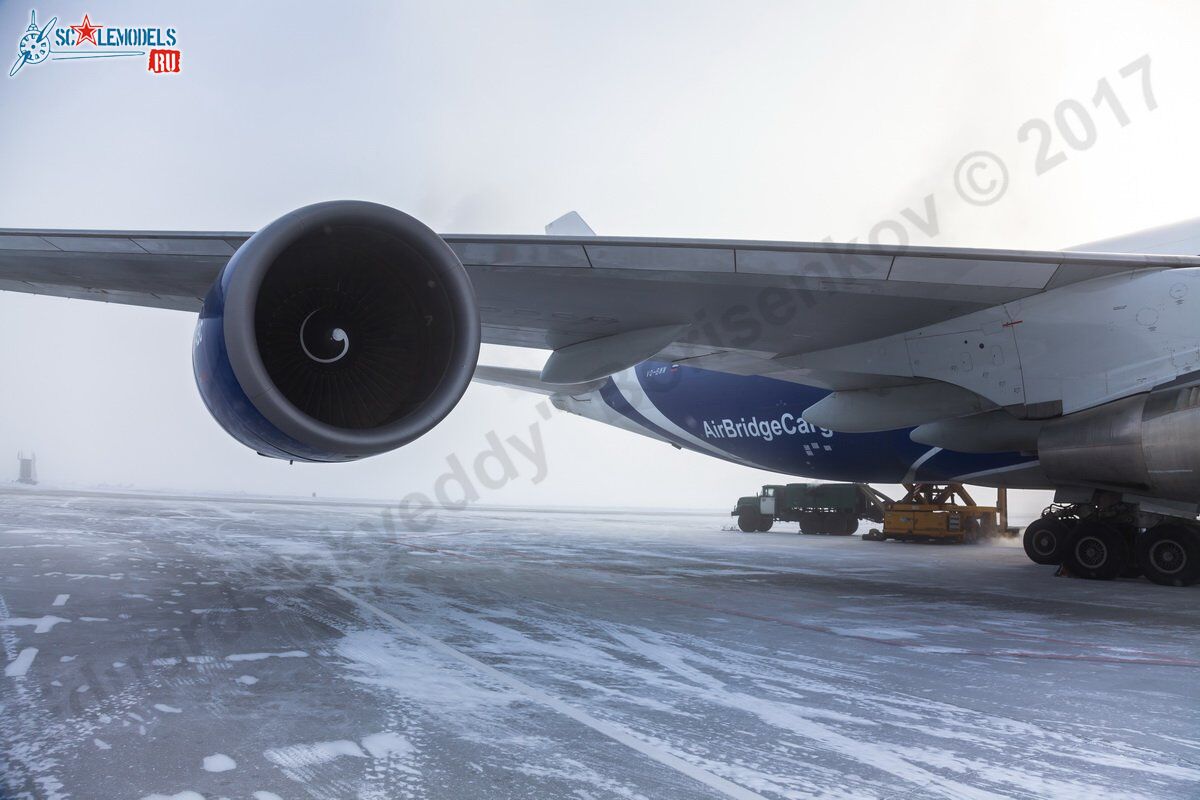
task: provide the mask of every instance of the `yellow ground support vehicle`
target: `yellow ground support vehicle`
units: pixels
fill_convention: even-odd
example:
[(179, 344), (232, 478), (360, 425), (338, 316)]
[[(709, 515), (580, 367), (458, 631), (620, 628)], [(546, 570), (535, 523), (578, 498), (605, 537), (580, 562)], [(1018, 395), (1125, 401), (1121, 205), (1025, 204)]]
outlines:
[(1002, 492), (999, 507), (978, 506), (962, 484), (906, 484), (906, 495), (901, 500), (885, 504), (883, 528), (864, 535), (864, 539), (879, 541), (890, 539), (909, 541), (973, 542), (1007, 532), (1005, 498)]

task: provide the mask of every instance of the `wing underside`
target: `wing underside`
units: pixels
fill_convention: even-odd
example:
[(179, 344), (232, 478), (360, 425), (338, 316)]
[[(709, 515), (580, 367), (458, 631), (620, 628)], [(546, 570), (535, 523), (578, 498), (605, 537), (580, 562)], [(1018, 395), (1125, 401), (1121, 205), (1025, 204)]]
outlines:
[[(925, 326), (1080, 281), (1126, 271), (1200, 266), (1200, 258), (1190, 256), (763, 242), (602, 237), (444, 235), (472, 278), (480, 306), (484, 342), (555, 350), (635, 331), (679, 329), (679, 337), (663, 345), (659, 357), (726, 371), (852, 386), (855, 376), (790, 369), (786, 357), (866, 341)], [(196, 312), (222, 267), (250, 234), (234, 233), (0, 230), (0, 289)]]

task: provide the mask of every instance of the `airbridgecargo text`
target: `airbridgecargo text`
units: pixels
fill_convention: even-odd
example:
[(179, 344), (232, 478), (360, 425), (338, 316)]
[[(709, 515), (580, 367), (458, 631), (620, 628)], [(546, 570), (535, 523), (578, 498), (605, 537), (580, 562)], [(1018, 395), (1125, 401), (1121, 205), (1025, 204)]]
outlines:
[(824, 438), (831, 438), (835, 434), (832, 430), (815, 427), (789, 413), (785, 413), (776, 419), (760, 420), (753, 416), (749, 421), (742, 417), (736, 421), (729, 418), (702, 422), (705, 438), (731, 439), (740, 438), (760, 438), (768, 442), (778, 437), (789, 435), (820, 433)]

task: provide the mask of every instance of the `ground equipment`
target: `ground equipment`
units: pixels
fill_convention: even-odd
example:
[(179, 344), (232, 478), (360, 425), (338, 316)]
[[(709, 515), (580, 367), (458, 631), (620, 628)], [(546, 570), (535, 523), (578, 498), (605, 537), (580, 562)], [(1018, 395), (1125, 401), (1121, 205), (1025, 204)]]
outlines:
[(825, 483), (794, 483), (785, 485), (766, 485), (758, 495), (741, 497), (731, 515), (738, 517), (738, 527), (744, 532), (765, 532), (770, 530), (776, 521), (799, 523), (800, 533), (813, 534), (849, 535), (855, 533), (860, 519), (882, 523), (885, 503), (889, 502), (887, 497), (865, 484)]
[(978, 506), (962, 484), (905, 483), (906, 494), (900, 501), (886, 503), (882, 530), (873, 530), (863, 537), (868, 540), (882, 541), (888, 539), (906, 541), (973, 542), (1002, 533), (1009, 534), (1005, 520), (1000, 520), (997, 507)]

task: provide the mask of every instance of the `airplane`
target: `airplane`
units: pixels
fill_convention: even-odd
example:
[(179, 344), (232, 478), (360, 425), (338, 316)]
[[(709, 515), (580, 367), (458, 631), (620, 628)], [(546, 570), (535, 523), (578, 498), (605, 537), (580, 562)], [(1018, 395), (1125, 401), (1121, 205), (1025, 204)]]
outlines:
[[(0, 289), (197, 312), (192, 362), (199, 392), (212, 416), (232, 437), (266, 457), (317, 462), (347, 462), (399, 448), (432, 429), (453, 409), (472, 380), (541, 393), (560, 409), (730, 462), (808, 478), (867, 483), (942, 482), (1055, 490), (1055, 503), (1025, 531), (1025, 550), (1036, 563), (1063, 564), (1082, 578), (1109, 579), (1139, 570), (1156, 583), (1183, 587), (1200, 580), (1200, 318), (1200, 219), (1061, 251), (597, 236), (573, 211), (548, 226), (545, 235), (439, 235), (411, 215), (383, 205), (343, 199), (311, 205), (286, 214), (254, 233), (0, 229)], [(540, 372), (477, 364), (482, 342), (551, 350)]]

